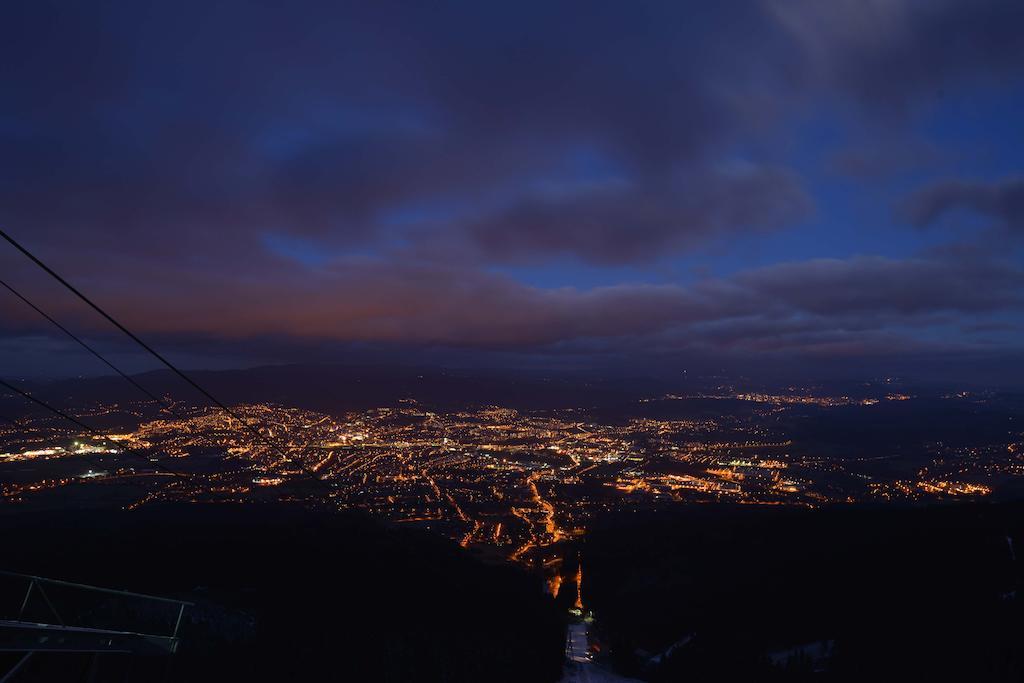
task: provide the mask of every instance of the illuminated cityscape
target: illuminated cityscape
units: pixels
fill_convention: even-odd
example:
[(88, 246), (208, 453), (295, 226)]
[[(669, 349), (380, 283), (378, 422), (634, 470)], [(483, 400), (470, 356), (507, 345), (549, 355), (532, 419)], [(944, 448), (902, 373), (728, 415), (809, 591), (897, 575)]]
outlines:
[[(804, 410), (859, 410), (858, 419), (870, 420), (880, 401), (914, 402), (913, 396), (887, 394), (878, 399), (819, 396), (789, 392), (785, 394), (671, 394), (637, 401), (638, 410), (665, 409), (697, 402), (755, 402), (755, 410), (743, 415), (727, 409), (717, 418), (666, 419), (633, 417), (611, 423), (600, 421), (585, 409), (522, 411), (494, 406), (451, 412), (429, 410), (410, 398), (393, 405), (337, 416), (271, 404), (237, 405), (233, 413), (260, 429), (260, 441), (224, 411), (175, 405), (179, 418), (145, 418), (151, 407), (110, 405), (90, 410), (89, 417), (136, 415), (135, 427), (110, 434), (106, 441), (75, 432), (49, 418), (30, 419), (0, 431), (3, 504), (35, 508), (94, 499), (119, 500), (127, 510), (162, 502), (221, 503), (269, 502), (285, 499), (320, 508), (357, 509), (390, 523), (422, 527), (490, 557), (538, 565), (559, 558), (560, 544), (583, 536), (595, 515), (691, 504), (785, 505), (809, 508), (873, 501), (919, 501), (982, 498), (1024, 474), (1024, 431), (1007, 433), (1005, 441), (958, 448), (927, 443), (909, 472), (896, 473), (883, 467), (897, 455), (871, 455), (880, 444), (855, 457), (816, 452), (794, 439), (778, 416)], [(129, 457), (128, 450), (167, 464), (179, 477)], [(977, 399), (951, 395), (939, 400), (963, 403)]]

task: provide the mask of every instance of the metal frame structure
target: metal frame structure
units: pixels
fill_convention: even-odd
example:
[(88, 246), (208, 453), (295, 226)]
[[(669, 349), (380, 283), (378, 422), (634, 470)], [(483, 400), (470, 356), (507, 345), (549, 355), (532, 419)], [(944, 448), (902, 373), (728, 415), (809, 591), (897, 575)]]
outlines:
[[(180, 640), (179, 634), (186, 608), (195, 604), (186, 601), (143, 594), (0, 570), (0, 576), (29, 582), (16, 619), (0, 619), (0, 652), (24, 653), (21, 658), (13, 667), (0, 677), (0, 683), (10, 683), (21, 669), (37, 655), (49, 653), (65, 653), (92, 654), (95, 658), (102, 654), (126, 654), (152, 656), (171, 656), (177, 651)], [(179, 607), (171, 634), (156, 634), (125, 630), (115, 630), (68, 625), (45, 590), (46, 585), (56, 586), (126, 598), (162, 603)], [(57, 623), (45, 623), (25, 620), (25, 614), (35, 593), (39, 595)]]

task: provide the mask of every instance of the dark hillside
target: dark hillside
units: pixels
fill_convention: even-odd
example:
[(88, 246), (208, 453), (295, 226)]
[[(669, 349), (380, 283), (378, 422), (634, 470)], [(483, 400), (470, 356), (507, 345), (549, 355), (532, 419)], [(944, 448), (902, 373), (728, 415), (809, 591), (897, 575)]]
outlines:
[[(0, 516), (4, 541), (3, 569), (198, 601), (200, 615), (185, 622), (183, 649), (173, 660), (170, 681), (268, 680), (409, 681), (554, 681), (561, 672), (563, 625), (552, 601), (543, 595), (538, 581), (511, 567), (483, 565), (447, 543), (416, 533), (387, 528), (358, 516), (318, 514), (275, 507), (205, 507), (144, 508), (132, 513), (93, 513), (71, 516)], [(165, 663), (108, 656), (100, 680), (144, 681)], [(81, 667), (83, 663), (51, 655), (40, 660), (37, 670), (24, 672), (20, 681), (51, 680), (57, 667)], [(5, 615), (19, 606), (4, 594)]]
[[(1024, 510), (1021, 506), (959, 505), (922, 508), (839, 508), (826, 510), (691, 508), (621, 521), (610, 520), (586, 538), (584, 597), (595, 612), (606, 645), (620, 669), (653, 681), (725, 680), (739, 676), (752, 680), (797, 680), (817, 669), (816, 680), (1019, 680), (1024, 668), (1024, 616), (1019, 595), (1021, 568), (1012, 558), (1007, 538), (1024, 539)], [(816, 657), (814, 648), (794, 658), (785, 654), (810, 643), (828, 643), (829, 657)], [(661, 661), (651, 659), (679, 642)]]

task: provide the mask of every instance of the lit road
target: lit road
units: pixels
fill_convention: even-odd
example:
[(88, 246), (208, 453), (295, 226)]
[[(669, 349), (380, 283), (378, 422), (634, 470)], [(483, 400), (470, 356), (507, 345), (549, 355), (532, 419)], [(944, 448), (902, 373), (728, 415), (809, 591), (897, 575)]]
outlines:
[(565, 672), (561, 683), (640, 683), (635, 679), (625, 678), (599, 666), (592, 661), (588, 650), (587, 625), (584, 621), (573, 621), (569, 626), (566, 643), (566, 659)]

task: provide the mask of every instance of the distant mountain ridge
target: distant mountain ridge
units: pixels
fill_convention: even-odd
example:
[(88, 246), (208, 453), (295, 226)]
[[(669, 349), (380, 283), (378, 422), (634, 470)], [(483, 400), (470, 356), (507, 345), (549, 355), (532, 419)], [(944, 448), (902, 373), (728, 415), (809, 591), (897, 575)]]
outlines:
[[(572, 374), (544, 375), (534, 372), (513, 374), (508, 371), (455, 371), (409, 367), (357, 367), (338, 365), (278, 365), (238, 370), (190, 371), (188, 375), (222, 401), (229, 404), (260, 402), (276, 403), (335, 414), (397, 404), (402, 399), (413, 399), (431, 408), (449, 410), (496, 404), (519, 409), (540, 409), (582, 405), (612, 404), (636, 399), (664, 389), (668, 383), (647, 379), (617, 379), (595, 380)], [(146, 400), (142, 395), (121, 377), (108, 377), (26, 382), (21, 385), (44, 400), (68, 407)], [(135, 379), (152, 393), (195, 404), (208, 403), (201, 395), (169, 371), (160, 370), (134, 375)], [(15, 397), (0, 397), (0, 407), (19, 415), (29, 406)]]

